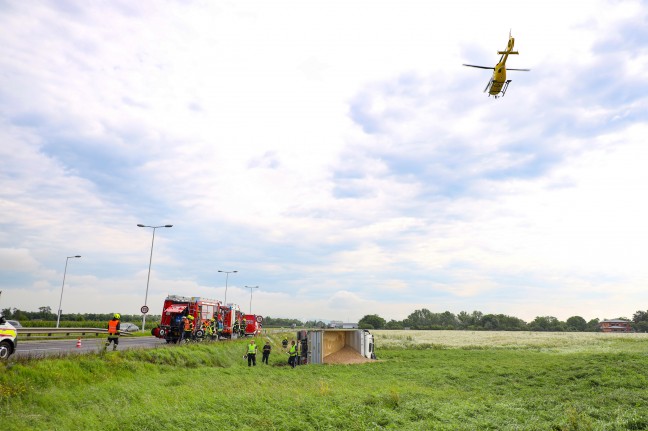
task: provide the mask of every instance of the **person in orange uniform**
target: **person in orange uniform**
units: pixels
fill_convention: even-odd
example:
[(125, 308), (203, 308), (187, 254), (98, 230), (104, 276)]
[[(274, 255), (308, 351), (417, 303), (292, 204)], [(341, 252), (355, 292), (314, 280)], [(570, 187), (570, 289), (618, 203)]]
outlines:
[(186, 321), (185, 319), (184, 328), (184, 335), (183, 339), (187, 342), (193, 339), (194, 321), (194, 316), (192, 315), (188, 315)]
[(105, 351), (111, 343), (113, 343), (113, 351), (116, 350), (119, 342), (120, 324), (120, 313), (115, 313), (112, 319), (108, 323), (108, 338), (105, 344), (104, 349)]

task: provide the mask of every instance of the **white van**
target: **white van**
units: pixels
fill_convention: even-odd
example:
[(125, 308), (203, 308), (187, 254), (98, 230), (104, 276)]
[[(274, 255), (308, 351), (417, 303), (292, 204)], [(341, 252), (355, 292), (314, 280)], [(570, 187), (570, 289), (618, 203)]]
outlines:
[(17, 343), (17, 332), (16, 328), (7, 321), (4, 317), (0, 315), (0, 360), (4, 360), (8, 358), (14, 353)]

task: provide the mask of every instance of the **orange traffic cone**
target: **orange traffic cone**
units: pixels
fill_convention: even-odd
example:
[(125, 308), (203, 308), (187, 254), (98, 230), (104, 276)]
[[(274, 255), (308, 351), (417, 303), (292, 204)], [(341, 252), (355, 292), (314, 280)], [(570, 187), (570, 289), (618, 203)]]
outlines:
[(81, 348), (82, 344), (81, 346), (81, 340), (79, 337), (76, 344), (76, 348)]

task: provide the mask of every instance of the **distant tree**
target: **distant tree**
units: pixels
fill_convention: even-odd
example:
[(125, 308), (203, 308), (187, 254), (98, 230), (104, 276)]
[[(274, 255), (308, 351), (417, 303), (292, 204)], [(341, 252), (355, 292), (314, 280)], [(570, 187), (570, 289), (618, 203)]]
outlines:
[(497, 315), (497, 317), (500, 324), (499, 330), (509, 331), (513, 331), (526, 330), (527, 328), (527, 323), (523, 320), (517, 317), (500, 314)]
[(401, 330), (405, 327), (404, 326), (402, 321), (397, 321), (393, 319), (386, 323), (385, 328), (385, 329), (396, 330)]
[(27, 312), (14, 308), (12, 314), (12, 319), (25, 321), (29, 320), (29, 316)]
[(359, 327), (363, 329), (381, 329), (385, 327), (386, 323), (385, 319), (375, 314), (370, 315), (365, 315), (358, 323)]
[(482, 317), (480, 322), (482, 327), (487, 330), (499, 330), (500, 328), (500, 324), (499, 320), (497, 316), (493, 314), (487, 314)]
[(269, 316), (264, 317), (263, 326), (266, 327), (290, 327), (293, 325), (300, 327), (304, 325), (304, 323), (297, 319), (277, 318), (273, 318)]
[(591, 319), (587, 324), (587, 326), (586, 331), (591, 332), (596, 332), (600, 331), (600, 325), (599, 327), (600, 322), (598, 318), (594, 318), (596, 319)]
[(551, 331), (558, 332), (566, 330), (566, 323), (559, 321), (556, 317), (550, 316), (537, 316), (533, 321), (528, 324), (528, 329), (532, 331)]
[(583, 317), (579, 316), (573, 316), (568, 318), (566, 322), (566, 326), (568, 331), (572, 331), (583, 332), (587, 330), (587, 323)]
[(638, 332), (648, 332), (648, 312), (644, 311), (637, 311), (633, 316), (633, 328)]
[(454, 329), (458, 327), (459, 325), (459, 321), (456, 316), (452, 313), (448, 311), (444, 311), (446, 312), (440, 314), (439, 316), (440, 324), (444, 327), (450, 329), (450, 328)]
[(471, 317), (469, 313), (465, 311), (462, 311), (457, 314), (457, 319), (459, 322), (459, 326), (462, 328), (466, 328), (471, 325)]
[(460, 326), (460, 322), (454, 314), (448, 311), (441, 313), (433, 313), (427, 309), (423, 309), (419, 310), (416, 310), (412, 313), (403, 321), (403, 325), (410, 328), (423, 330), (432, 329), (454, 329)]
[(636, 323), (644, 321), (648, 321), (648, 311), (644, 311), (640, 310), (633, 314), (633, 318), (632, 320)]
[(432, 321), (433, 317), (431, 311), (427, 309), (423, 309), (419, 310), (416, 310), (407, 317), (403, 322), (405, 326), (414, 329), (431, 329), (432, 325)]
[(483, 316), (483, 313), (479, 311), (473, 311), (471, 314), (465, 311), (461, 311), (457, 316), (457, 320), (459, 321), (459, 327), (463, 329), (481, 327), (481, 320)]

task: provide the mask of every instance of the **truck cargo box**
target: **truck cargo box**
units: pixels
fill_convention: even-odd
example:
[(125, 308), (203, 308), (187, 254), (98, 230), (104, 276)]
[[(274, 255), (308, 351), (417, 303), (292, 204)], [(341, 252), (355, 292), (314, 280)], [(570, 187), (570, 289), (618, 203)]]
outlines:
[(316, 330), (301, 331), (298, 334), (298, 340), (306, 339), (308, 345), (301, 347), (307, 349), (307, 359), (310, 364), (357, 363), (365, 362), (375, 359), (373, 335), (368, 330), (348, 329), (320, 329)]

